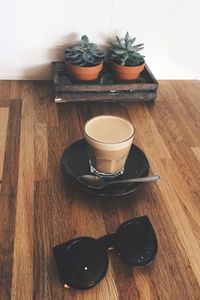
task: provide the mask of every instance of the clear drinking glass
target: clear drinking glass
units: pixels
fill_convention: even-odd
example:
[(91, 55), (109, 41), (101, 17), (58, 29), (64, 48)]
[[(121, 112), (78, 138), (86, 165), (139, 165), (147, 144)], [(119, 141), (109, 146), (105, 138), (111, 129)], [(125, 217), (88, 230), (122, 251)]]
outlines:
[(127, 120), (123, 118), (117, 116), (107, 115), (100, 115), (89, 120), (85, 125), (84, 133), (88, 148), (88, 153), (90, 169), (91, 173), (99, 176), (114, 177), (124, 173), (124, 166), (133, 140), (134, 134), (134, 129), (131, 123)]

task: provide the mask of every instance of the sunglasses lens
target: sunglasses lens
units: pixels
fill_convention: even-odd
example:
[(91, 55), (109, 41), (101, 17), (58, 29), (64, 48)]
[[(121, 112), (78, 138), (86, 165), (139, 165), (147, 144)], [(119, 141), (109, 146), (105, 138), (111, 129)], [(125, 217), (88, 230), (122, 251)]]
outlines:
[(145, 265), (151, 262), (155, 256), (157, 252), (157, 240), (152, 226), (147, 216), (143, 216), (145, 217), (140, 217), (122, 224), (117, 231), (116, 235), (116, 246), (122, 258), (128, 263), (136, 266), (140, 266)]
[[(83, 237), (71, 241), (65, 244), (60, 245), (54, 248), (54, 254), (58, 269), (62, 279), (65, 283), (74, 288), (81, 289), (87, 289), (95, 285), (103, 278), (106, 273), (108, 266), (108, 257), (105, 251), (98, 242), (97, 240), (87, 237)], [(62, 251), (59, 250), (59, 247), (62, 247)]]

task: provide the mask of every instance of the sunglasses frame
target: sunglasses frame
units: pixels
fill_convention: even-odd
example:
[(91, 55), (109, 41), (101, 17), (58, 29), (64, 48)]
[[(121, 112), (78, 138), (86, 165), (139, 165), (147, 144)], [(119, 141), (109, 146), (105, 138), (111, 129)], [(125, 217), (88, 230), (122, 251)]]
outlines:
[[(105, 276), (107, 272), (109, 263), (108, 250), (115, 249), (125, 263), (132, 266), (146, 266), (150, 264), (154, 259), (157, 253), (158, 248), (158, 244), (155, 232), (151, 223), (147, 215), (139, 217), (126, 221), (119, 225), (115, 233), (109, 234), (96, 239), (86, 236), (78, 237), (53, 247), (53, 251), (54, 257), (58, 271), (59, 275), (64, 283), (64, 288), (72, 288), (81, 290), (85, 290), (93, 287), (99, 283)], [(105, 262), (105, 266), (99, 279), (92, 284), (86, 287), (82, 287), (73, 283), (69, 280), (63, 280), (65, 276), (63, 270), (64, 255), (68, 248), (77, 242), (81, 240), (95, 241), (104, 253)], [(117, 240), (118, 234), (120, 230), (127, 226), (134, 224), (135, 223), (140, 223), (148, 225), (148, 233), (152, 233), (153, 251), (147, 263), (145, 261), (141, 262), (132, 262), (125, 257), (120, 251), (117, 245)]]

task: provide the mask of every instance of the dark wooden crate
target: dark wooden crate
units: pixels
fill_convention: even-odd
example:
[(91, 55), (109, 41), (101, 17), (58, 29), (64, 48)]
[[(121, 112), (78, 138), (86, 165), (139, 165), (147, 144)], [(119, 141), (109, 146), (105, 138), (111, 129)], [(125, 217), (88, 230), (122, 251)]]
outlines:
[(68, 102), (76, 102), (81, 101), (85, 102), (96, 101), (102, 102), (125, 101), (155, 101), (158, 85), (157, 81), (150, 70), (146, 64), (144, 69), (140, 76), (137, 80), (129, 81), (119, 81), (115, 80), (112, 73), (107, 65), (104, 66), (97, 80), (92, 82), (81, 82), (73, 81), (69, 76), (66, 70), (64, 62), (52, 62), (52, 73), (55, 95), (54, 101), (57, 103)]

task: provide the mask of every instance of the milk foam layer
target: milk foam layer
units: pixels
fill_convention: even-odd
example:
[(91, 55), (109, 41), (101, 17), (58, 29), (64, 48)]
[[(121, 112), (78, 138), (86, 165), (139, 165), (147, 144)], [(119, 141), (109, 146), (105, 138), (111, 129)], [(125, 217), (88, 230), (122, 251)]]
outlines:
[(93, 118), (87, 122), (85, 127), (86, 139), (90, 139), (90, 144), (100, 149), (105, 150), (118, 150), (123, 148), (130, 144), (130, 140), (129, 139), (133, 136), (134, 132), (134, 128), (130, 122), (124, 119), (119, 117), (106, 115), (101, 115), (103, 116), (98, 116)]
[(86, 133), (88, 136), (96, 141), (104, 143), (119, 143), (125, 141), (130, 138), (133, 134), (134, 130), (132, 124), (126, 120), (120, 117), (103, 115), (104, 116), (99, 116), (95, 117), (87, 122), (85, 128)]

